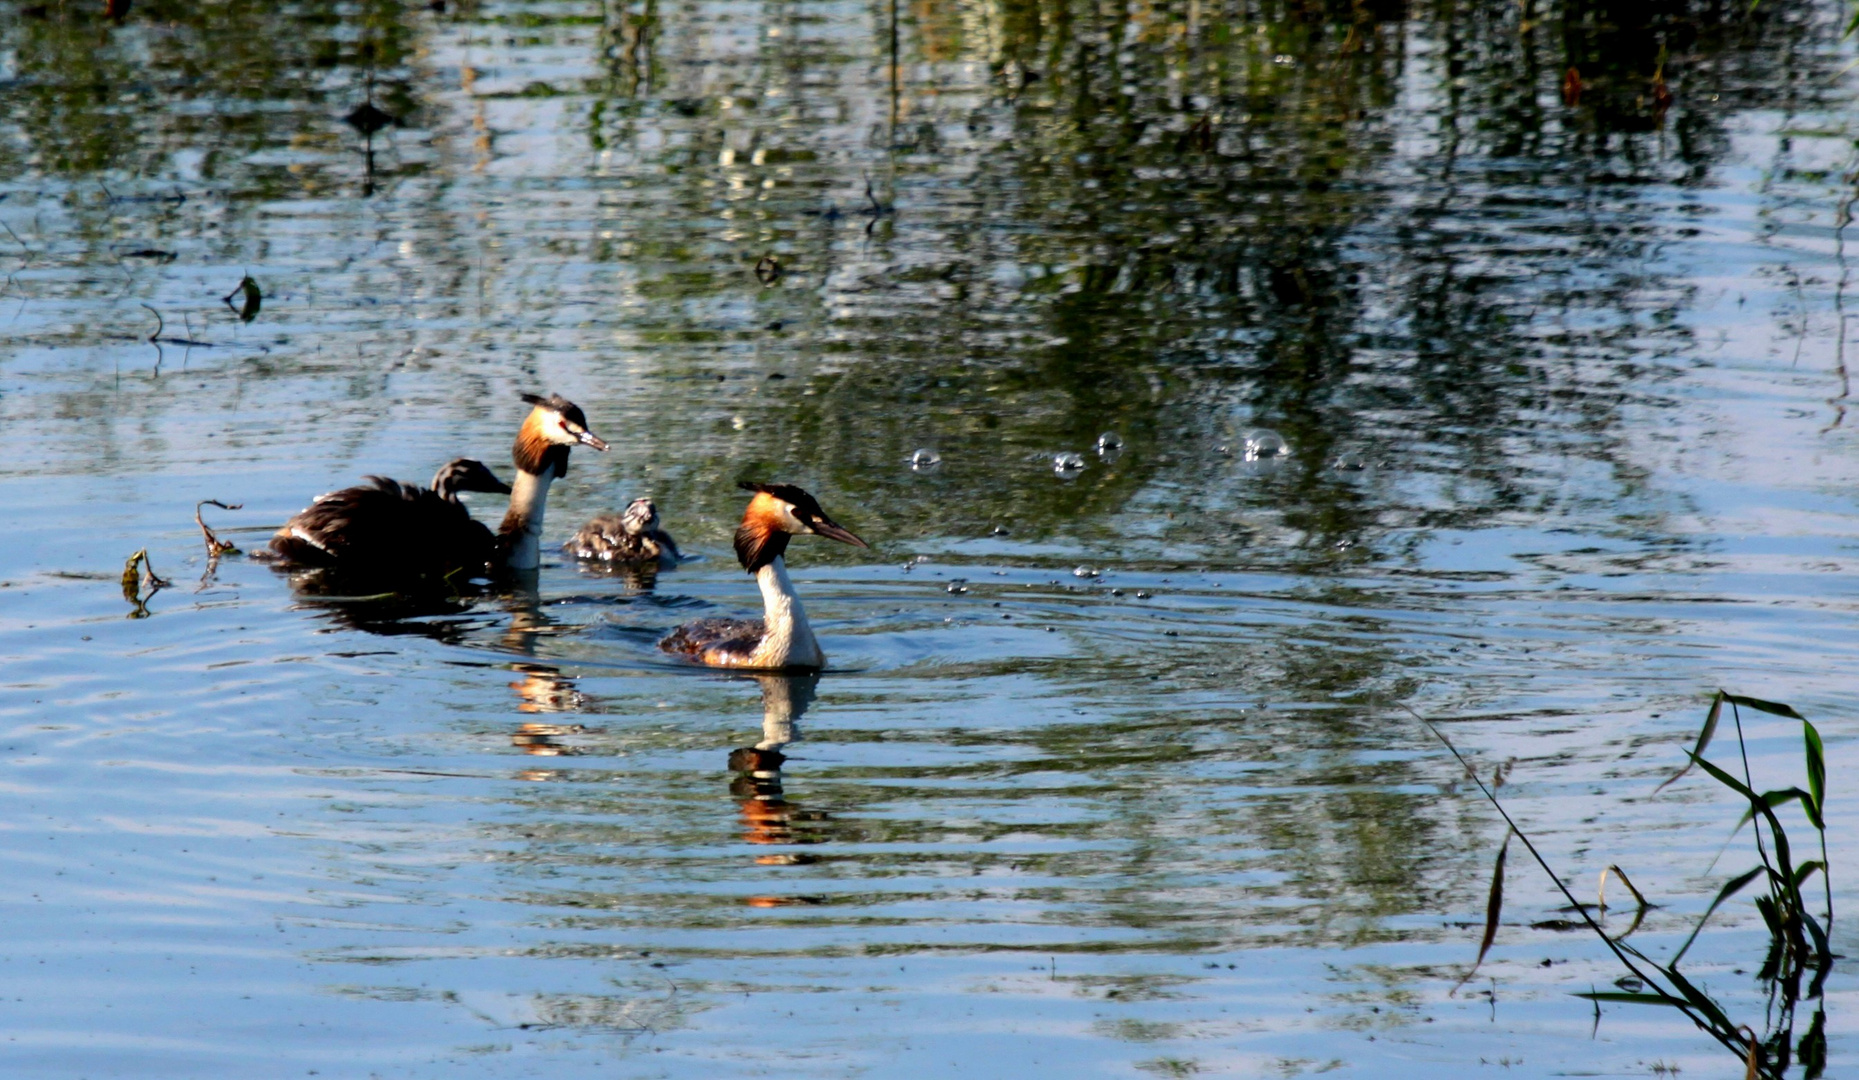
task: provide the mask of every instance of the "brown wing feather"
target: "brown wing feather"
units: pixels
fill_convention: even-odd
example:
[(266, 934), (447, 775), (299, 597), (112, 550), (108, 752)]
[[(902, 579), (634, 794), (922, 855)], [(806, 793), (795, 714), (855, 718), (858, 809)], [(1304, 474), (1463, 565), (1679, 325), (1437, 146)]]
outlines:
[(681, 625), (659, 643), (663, 651), (691, 656), (712, 663), (728, 664), (730, 657), (747, 658), (761, 642), (767, 631), (762, 620), (713, 618), (697, 620)]
[(493, 550), (494, 538), (487, 528), (474, 520), (463, 506), (419, 485), (401, 484), (382, 477), (367, 477), (368, 483), (320, 496), (312, 505), (290, 519), (270, 540), (271, 550), (297, 565), (334, 567), (344, 573), (380, 577), (442, 576), (457, 571), (483, 573)]

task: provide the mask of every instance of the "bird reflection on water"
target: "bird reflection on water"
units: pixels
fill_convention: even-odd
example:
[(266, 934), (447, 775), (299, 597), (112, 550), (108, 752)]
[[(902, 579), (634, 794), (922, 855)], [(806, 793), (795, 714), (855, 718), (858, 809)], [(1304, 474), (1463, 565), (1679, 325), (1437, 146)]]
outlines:
[[(825, 838), (811, 825), (829, 820), (825, 812), (805, 810), (785, 798), (781, 770), (787, 759), (782, 749), (799, 739), (796, 723), (814, 700), (818, 679), (816, 672), (796, 675), (766, 674), (754, 676), (761, 687), (764, 710), (761, 741), (730, 751), (727, 765), (735, 775), (728, 790), (739, 802), (739, 815), (748, 844), (779, 846), (818, 844)], [(758, 854), (754, 861), (761, 866), (800, 865), (818, 861), (818, 856), (801, 852)], [(747, 899), (752, 907), (818, 902), (810, 898), (758, 896)]]
[[(517, 710), (527, 714), (542, 714), (580, 711), (588, 699), (576, 689), (573, 678), (561, 675), (553, 666), (517, 662), (510, 669), (523, 677), (508, 684), (521, 699)], [(568, 756), (583, 753), (582, 748), (557, 742), (563, 736), (584, 734), (588, 729), (583, 724), (563, 724), (528, 721), (520, 724), (511, 737), (512, 745), (533, 756)]]

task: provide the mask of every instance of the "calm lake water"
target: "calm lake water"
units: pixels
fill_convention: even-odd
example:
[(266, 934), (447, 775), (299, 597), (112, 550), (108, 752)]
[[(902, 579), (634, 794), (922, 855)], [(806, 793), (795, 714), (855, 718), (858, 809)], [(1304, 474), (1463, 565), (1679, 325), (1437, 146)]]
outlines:
[[(86, 2), (0, 5), (0, 686), (0, 1071), (9, 1077), (1488, 1076), (1742, 1076), (1742, 1065), (1675, 1015), (1572, 998), (1624, 974), (1514, 844), (1497, 944), (1469, 984), (1502, 824), (1409, 709), (1438, 717), (1580, 897), (1615, 863), (1658, 903), (1632, 940), (1667, 957), (1721, 884), (1753, 861), (1746, 833), (1713, 865), (1742, 808), (1696, 773), (1663, 791), (1717, 686), (1799, 707), (1828, 739), (1835, 908), (1859, 903), (1854, 688), (1859, 665), (1859, 440), (1846, 368), (1858, 75), (1837, 2), (1479, 3), (1005, 0), (751, 3), (632, 0), (231, 4), (136, 0), (119, 23)], [(549, 504), (547, 540), (648, 493), (694, 562), (646, 582), (585, 571), (551, 553), (533, 587), (429, 606), (317, 598), (258, 561), (205, 558), (193, 506), (246, 548), (318, 494), (370, 472), (419, 480), (462, 453), (502, 470), (528, 390), (573, 398), (614, 451), (579, 454)], [(797, 540), (789, 556), (833, 665), (815, 680), (720, 675), (675, 664), (653, 642), (681, 619), (756, 608), (728, 546), (746, 478), (802, 483), (873, 550)], [(1746, 893), (1723, 907), (1687, 967), (1741, 1021), (1763, 1026), (1763, 927)], [(1765, 787), (1803, 783), (1798, 724), (1746, 713), (1751, 765)], [(1836, 970), (1825, 1000), (1833, 1077), (1859, 1062), (1859, 984)], [(131, 605), (117, 579), (140, 548), (172, 586)], [(752, 748), (783, 748), (781, 768), (740, 769)]]

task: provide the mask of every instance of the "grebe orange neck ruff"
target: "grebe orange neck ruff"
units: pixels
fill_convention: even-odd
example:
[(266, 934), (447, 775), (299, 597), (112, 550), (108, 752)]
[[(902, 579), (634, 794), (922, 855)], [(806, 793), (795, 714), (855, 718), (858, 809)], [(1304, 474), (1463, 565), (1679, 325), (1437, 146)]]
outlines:
[(863, 548), (869, 544), (831, 520), (811, 495), (794, 485), (744, 483), (742, 488), (755, 492), (736, 533), (735, 545), (740, 563), (755, 577), (764, 599), (763, 620), (704, 619), (680, 627), (660, 643), (664, 650), (689, 655), (705, 665), (769, 670), (824, 667), (825, 659), (785, 566), (784, 553), (792, 535), (818, 535)]
[(526, 393), (522, 399), (534, 406), (520, 428), (513, 447), (513, 460), (518, 470), (508, 510), (498, 530), (499, 563), (507, 570), (534, 571), (540, 564), (540, 541), (549, 487), (555, 479), (566, 475), (570, 448), (580, 443), (605, 452), (609, 445), (588, 430), (583, 410), (555, 393), (546, 398)]

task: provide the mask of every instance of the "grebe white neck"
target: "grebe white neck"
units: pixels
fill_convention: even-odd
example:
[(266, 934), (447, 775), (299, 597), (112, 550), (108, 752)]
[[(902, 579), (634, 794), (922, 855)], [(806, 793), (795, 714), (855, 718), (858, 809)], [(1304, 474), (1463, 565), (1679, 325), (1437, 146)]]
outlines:
[(824, 667), (824, 655), (815, 638), (803, 606), (787, 573), (784, 557), (778, 556), (756, 571), (755, 575), (763, 596), (765, 635), (753, 654), (752, 666), (767, 668), (800, 667)]
[(537, 473), (519, 469), (512, 489), (508, 511), (498, 531), (506, 547), (504, 565), (511, 570), (534, 570), (540, 566), (540, 541), (549, 488), (554, 478), (552, 469)]

